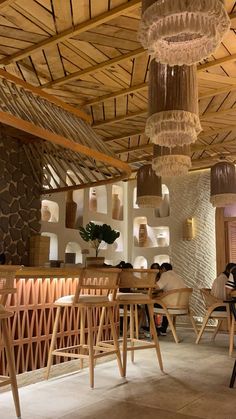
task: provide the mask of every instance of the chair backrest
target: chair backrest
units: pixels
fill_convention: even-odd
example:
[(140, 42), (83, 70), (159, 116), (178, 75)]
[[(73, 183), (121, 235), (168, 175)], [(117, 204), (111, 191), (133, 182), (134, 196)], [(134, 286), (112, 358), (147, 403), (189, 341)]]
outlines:
[(156, 282), (156, 277), (158, 273), (158, 270), (150, 269), (123, 269), (120, 275), (120, 283), (119, 287), (122, 288), (130, 288), (139, 290), (140, 289), (147, 289), (149, 294), (151, 295), (153, 288), (155, 288)]
[(81, 270), (79, 277), (78, 283), (74, 299), (74, 303), (75, 305), (78, 301), (80, 294), (101, 295), (107, 295), (112, 294), (114, 300), (119, 286), (119, 276), (122, 270), (115, 268), (90, 268), (86, 268)]
[(157, 298), (163, 302), (166, 306), (168, 308), (183, 309), (187, 309), (189, 306), (189, 301), (192, 294), (193, 290), (192, 288), (183, 288), (179, 289), (176, 289), (165, 292)]
[(14, 287), (14, 283), (15, 277), (17, 272), (22, 269), (22, 267), (17, 265), (0, 265), (0, 304), (5, 307), (7, 300), (9, 294), (12, 294), (17, 291)]
[(211, 294), (211, 289), (207, 288), (201, 288), (200, 291), (201, 294), (204, 302), (205, 304), (206, 310), (214, 304), (219, 303), (219, 307), (220, 305), (224, 305), (223, 301), (218, 299)]

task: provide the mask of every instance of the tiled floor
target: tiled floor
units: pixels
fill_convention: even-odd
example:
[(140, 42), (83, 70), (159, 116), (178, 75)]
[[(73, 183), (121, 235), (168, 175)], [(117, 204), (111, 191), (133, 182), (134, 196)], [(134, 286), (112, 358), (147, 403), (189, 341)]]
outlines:
[[(95, 373), (95, 390), (90, 390), (88, 383), (88, 373), (86, 369), (81, 372), (62, 376), (55, 376), (59, 371), (54, 369), (54, 377), (47, 381), (42, 381), (20, 388), (20, 394), (22, 413), (22, 419), (86, 419), (194, 419), (236, 419), (236, 389), (228, 389), (229, 381), (234, 360), (228, 357), (228, 342), (226, 334), (218, 336), (215, 343), (210, 340), (210, 333), (205, 334), (200, 344), (195, 346), (193, 333), (180, 331), (183, 341), (178, 345), (174, 343), (171, 335), (160, 337), (165, 373), (161, 373), (158, 367), (154, 350), (137, 351), (135, 355), (136, 360), (133, 366), (129, 360), (127, 371), (127, 379), (120, 378), (115, 360), (105, 364), (97, 365)], [(0, 396), (0, 419), (6, 419), (15, 418), (11, 392), (2, 392)], [(37, 375), (37, 379), (43, 379), (41, 370)], [(20, 383), (26, 377), (19, 377)], [(35, 377), (28, 375), (30, 379)]]

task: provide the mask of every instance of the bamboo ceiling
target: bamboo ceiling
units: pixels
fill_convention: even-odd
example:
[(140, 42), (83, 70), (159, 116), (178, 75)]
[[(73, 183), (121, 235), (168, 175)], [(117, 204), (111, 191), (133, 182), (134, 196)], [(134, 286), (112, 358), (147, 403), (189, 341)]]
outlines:
[[(147, 115), (147, 89), (149, 58), (137, 40), (137, 30), (139, 25), (141, 0), (134, 0), (0, 0), (0, 60), (1, 68), (63, 101), (91, 115), (92, 126), (114, 153), (124, 161), (130, 163), (134, 170), (152, 158), (152, 146), (144, 134), (145, 122)], [(214, 55), (198, 66), (199, 94), (199, 107), (203, 131), (200, 135), (196, 144), (192, 146), (192, 159), (194, 168), (208, 167), (223, 156), (230, 161), (236, 161), (236, 4), (235, 0), (226, 0), (226, 7), (231, 20), (231, 29)]]

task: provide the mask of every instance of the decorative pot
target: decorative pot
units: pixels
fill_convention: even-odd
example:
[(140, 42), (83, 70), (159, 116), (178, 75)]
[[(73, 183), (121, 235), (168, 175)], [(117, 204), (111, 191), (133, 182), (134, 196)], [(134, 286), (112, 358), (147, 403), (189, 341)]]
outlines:
[(140, 247), (144, 247), (146, 245), (148, 236), (147, 233), (147, 225), (145, 224), (140, 224), (139, 229), (139, 245)]
[(51, 213), (48, 206), (47, 205), (43, 205), (41, 211), (41, 217), (42, 221), (49, 221), (51, 217)]
[(87, 257), (86, 260), (86, 267), (102, 267), (104, 264), (105, 258), (103, 257)]
[(115, 219), (119, 220), (120, 218), (120, 211), (121, 203), (119, 197), (119, 195), (117, 194), (113, 194), (112, 197), (112, 218)]
[(73, 201), (73, 190), (71, 190), (67, 192), (66, 209), (66, 228), (73, 228), (75, 227), (76, 215), (77, 210), (77, 206), (76, 202)]
[(161, 217), (168, 217), (170, 212), (169, 209), (169, 194), (164, 194), (163, 200), (159, 210), (160, 216)]
[(66, 254), (65, 252), (65, 263), (68, 264), (75, 264), (76, 257), (76, 253), (71, 253), (67, 252)]
[(90, 196), (89, 205), (90, 211), (96, 212), (97, 210), (97, 200), (96, 191), (97, 190), (93, 189), (91, 194)]
[(158, 236), (157, 239), (157, 246), (160, 247), (165, 247), (167, 244), (166, 237), (160, 236)]

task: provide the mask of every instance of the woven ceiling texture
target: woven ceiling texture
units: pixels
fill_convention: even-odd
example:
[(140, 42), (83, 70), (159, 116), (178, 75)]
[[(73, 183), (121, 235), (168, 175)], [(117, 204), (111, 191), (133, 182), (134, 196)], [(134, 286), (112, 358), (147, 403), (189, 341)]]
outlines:
[[(0, 0), (0, 60), (1, 68), (31, 84), (38, 87), (71, 105), (87, 112), (92, 118), (92, 127), (122, 160), (129, 163), (134, 170), (152, 159), (152, 145), (144, 133), (147, 110), (147, 90), (149, 58), (136, 38), (141, 14), (141, 0)], [(193, 168), (201, 168), (208, 167), (216, 162), (223, 156), (229, 161), (236, 161), (236, 155), (236, 4), (235, 0), (226, 0), (225, 4), (231, 20), (231, 29), (214, 55), (198, 65), (199, 110), (203, 130), (196, 143), (191, 148)]]

